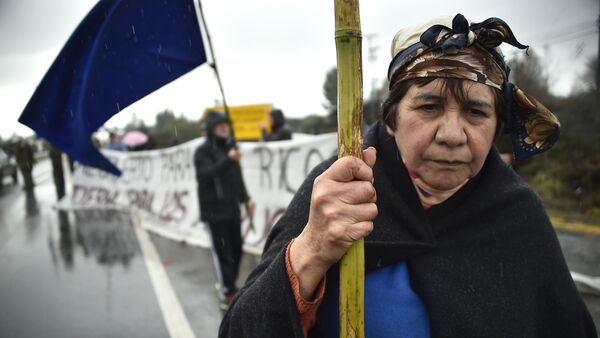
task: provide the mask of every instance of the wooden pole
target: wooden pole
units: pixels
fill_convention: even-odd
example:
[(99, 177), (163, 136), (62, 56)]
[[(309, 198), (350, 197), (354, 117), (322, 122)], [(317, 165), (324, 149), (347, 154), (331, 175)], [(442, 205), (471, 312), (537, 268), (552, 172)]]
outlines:
[[(339, 157), (350, 156), (362, 158), (362, 123), (363, 119), (361, 35), (358, 0), (335, 0), (335, 37), (338, 73), (338, 143)], [(364, 242), (361, 238), (353, 244), (341, 261), (340, 272), (340, 337), (364, 338)]]

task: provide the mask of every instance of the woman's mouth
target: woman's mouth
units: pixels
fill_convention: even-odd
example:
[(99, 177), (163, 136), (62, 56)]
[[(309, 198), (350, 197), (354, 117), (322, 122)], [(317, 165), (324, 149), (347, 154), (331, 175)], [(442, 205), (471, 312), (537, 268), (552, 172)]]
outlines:
[(442, 160), (432, 160), (432, 162), (439, 166), (443, 167), (452, 168), (458, 167), (465, 164), (466, 163), (462, 161)]

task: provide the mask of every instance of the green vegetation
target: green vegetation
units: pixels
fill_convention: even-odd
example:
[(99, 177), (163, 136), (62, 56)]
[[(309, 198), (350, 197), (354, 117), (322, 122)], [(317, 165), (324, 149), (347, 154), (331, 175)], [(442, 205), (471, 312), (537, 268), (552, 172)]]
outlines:
[(555, 96), (550, 93), (548, 76), (544, 71), (539, 58), (534, 55), (519, 58), (510, 63), (514, 76), (513, 81), (529, 94), (537, 98), (558, 115), (561, 125), (561, 137), (553, 149), (539, 156), (515, 165), (517, 171), (540, 195), (548, 207), (558, 212), (577, 213), (600, 220), (600, 98), (595, 77), (599, 59), (589, 60), (586, 72), (580, 75), (580, 81), (571, 95), (564, 97)]
[(135, 130), (143, 132), (149, 135), (153, 144), (152, 148), (158, 149), (177, 145), (191, 140), (201, 136), (203, 130), (199, 120), (189, 120), (182, 115), (178, 117), (170, 110), (164, 110), (156, 115), (154, 125), (148, 126), (134, 115), (131, 121), (124, 128), (124, 132)]

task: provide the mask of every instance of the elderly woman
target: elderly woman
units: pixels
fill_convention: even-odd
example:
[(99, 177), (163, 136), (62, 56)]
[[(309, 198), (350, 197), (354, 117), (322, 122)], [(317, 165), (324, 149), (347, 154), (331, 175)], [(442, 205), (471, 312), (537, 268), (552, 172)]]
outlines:
[(504, 130), (512, 135), (515, 157), (519, 159), (547, 150), (558, 138), (558, 120), (545, 107), (508, 82), (508, 69), (498, 47), (503, 41), (523, 50), (506, 23), (494, 17), (479, 23), (469, 23), (461, 14), (453, 18), (442, 18), (400, 31), (392, 42), (392, 59), (389, 70), (390, 94), (383, 106), (383, 118), (366, 136), (364, 160), (350, 157), (325, 161), (310, 174), (271, 233), (260, 263), (234, 301), (221, 326), (220, 337), (339, 337), (339, 260), (355, 240), (365, 237), (365, 329), (367, 337), (596, 337), (594, 325), (573, 283), (551, 224), (539, 198), (501, 159), (492, 144), (497, 134)]

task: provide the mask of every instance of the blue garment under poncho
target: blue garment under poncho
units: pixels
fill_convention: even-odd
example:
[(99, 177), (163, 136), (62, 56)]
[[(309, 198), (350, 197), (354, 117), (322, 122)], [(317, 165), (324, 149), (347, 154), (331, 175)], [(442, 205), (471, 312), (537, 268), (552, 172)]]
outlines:
[[(365, 275), (365, 336), (373, 338), (402, 337), (413, 338), (430, 337), (430, 329), (428, 317), (424, 304), (411, 288), (409, 282), (408, 266), (404, 261), (397, 264), (375, 270)], [(330, 284), (318, 312), (317, 319), (317, 324), (310, 333), (310, 337), (339, 337), (339, 284)]]

